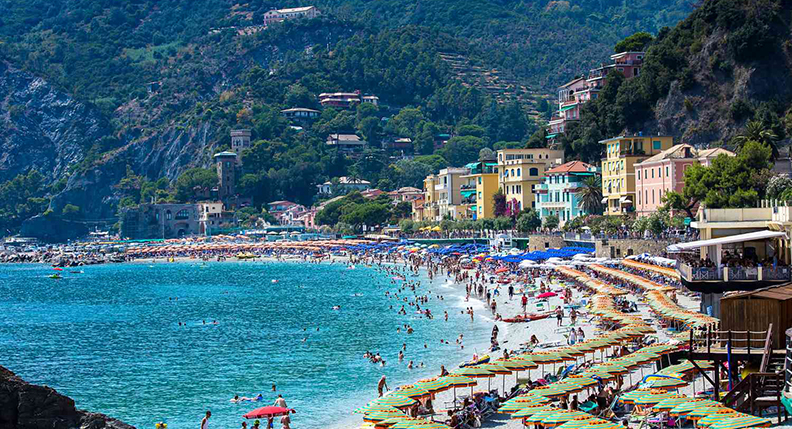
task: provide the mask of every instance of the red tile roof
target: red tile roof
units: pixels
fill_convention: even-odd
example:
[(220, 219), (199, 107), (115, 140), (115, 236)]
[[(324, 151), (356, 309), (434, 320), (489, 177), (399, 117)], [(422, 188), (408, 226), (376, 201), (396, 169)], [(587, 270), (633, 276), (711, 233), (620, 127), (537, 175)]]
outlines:
[(548, 174), (576, 173), (589, 172), (593, 167), (592, 165), (579, 161), (572, 161), (551, 169), (546, 172)]

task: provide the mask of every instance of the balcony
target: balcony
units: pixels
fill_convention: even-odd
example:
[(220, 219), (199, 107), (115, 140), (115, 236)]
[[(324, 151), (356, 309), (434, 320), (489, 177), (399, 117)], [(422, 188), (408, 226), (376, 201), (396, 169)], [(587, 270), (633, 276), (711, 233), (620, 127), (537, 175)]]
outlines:
[[(750, 283), (750, 288), (757, 287), (756, 282), (770, 283), (776, 283), (789, 282), (792, 270), (787, 266), (778, 266), (774, 268), (770, 266), (765, 267), (761, 266), (753, 267), (696, 267), (683, 263), (678, 263), (677, 269), (683, 281), (692, 283), (699, 282), (719, 282), (723, 283), (736, 282), (745, 282)], [(742, 287), (738, 284), (725, 287), (725, 290), (741, 290)]]
[(448, 188), (447, 185), (443, 184), (437, 184), (434, 186), (434, 190), (437, 191), (442, 191), (447, 189)]

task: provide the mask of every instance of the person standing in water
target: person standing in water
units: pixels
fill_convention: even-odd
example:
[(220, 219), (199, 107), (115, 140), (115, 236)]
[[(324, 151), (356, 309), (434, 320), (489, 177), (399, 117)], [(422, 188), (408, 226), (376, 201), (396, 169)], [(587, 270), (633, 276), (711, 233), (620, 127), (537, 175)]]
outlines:
[(378, 393), (379, 397), (382, 397), (385, 390), (390, 390), (386, 383), (386, 377), (384, 374), (379, 381), (378, 384), (377, 389), (378, 387)]
[(200, 429), (209, 429), (209, 420), (211, 416), (211, 411), (206, 411), (205, 417), (203, 418), (201, 422)]

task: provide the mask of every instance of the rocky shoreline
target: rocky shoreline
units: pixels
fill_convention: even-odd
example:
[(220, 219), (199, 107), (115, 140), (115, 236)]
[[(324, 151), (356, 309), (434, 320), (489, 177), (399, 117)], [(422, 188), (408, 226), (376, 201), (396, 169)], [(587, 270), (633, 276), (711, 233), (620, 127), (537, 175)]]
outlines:
[(10, 429), (135, 429), (134, 427), (118, 420), (99, 413), (94, 413), (76, 409), (74, 401), (70, 398), (61, 394), (49, 387), (30, 384), (14, 374), (12, 371), (0, 366), (0, 428)]
[(54, 266), (65, 267), (72, 267), (98, 264), (127, 262), (129, 258), (122, 254), (113, 254), (109, 255), (101, 254), (66, 254), (51, 252), (36, 252), (32, 253), (18, 253), (0, 254), (0, 263), (37, 263), (50, 264)]

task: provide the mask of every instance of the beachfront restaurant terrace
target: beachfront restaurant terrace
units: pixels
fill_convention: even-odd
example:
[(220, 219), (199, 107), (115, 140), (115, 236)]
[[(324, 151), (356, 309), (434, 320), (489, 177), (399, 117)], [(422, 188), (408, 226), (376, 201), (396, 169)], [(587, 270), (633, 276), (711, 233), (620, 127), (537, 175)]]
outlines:
[(676, 268), (684, 285), (692, 291), (707, 293), (721, 293), (725, 291), (742, 290), (746, 291), (783, 283), (790, 281), (790, 268), (781, 254), (784, 249), (784, 243), (788, 238), (785, 232), (765, 230), (710, 239), (676, 244), (669, 246), (667, 250), (677, 261)]

